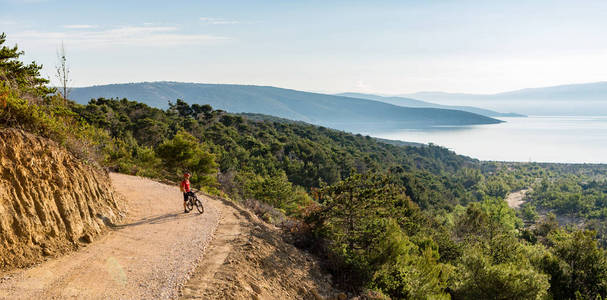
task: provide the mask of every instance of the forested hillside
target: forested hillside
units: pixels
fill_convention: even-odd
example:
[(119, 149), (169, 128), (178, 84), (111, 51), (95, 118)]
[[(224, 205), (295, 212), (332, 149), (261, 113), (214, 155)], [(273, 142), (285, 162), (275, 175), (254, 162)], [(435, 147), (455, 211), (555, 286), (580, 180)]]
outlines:
[[(604, 250), (600, 249), (593, 231), (560, 229), (550, 216), (536, 217), (527, 226), (503, 200), (509, 192), (535, 185), (538, 179), (566, 173), (564, 169), (556, 172), (548, 165), (480, 162), (435, 146), (400, 147), (382, 143), (372, 138), (305, 124), (280, 121), (256, 121), (214, 110), (209, 106), (191, 105), (179, 100), (164, 111), (126, 100), (97, 99), (84, 106), (75, 105), (72, 109), (93, 125), (108, 128), (112, 136), (121, 142), (110, 151), (105, 163), (125, 172), (177, 178), (183, 170), (193, 170), (195, 182), (211, 192), (225, 193), (234, 199), (248, 203), (264, 203), (276, 208), (278, 212), (252, 204), (266, 220), (288, 227), (296, 244), (327, 258), (327, 267), (346, 288), (357, 290), (363, 287), (379, 290), (395, 298), (417, 298), (430, 295), (460, 298), (502, 296), (509, 298), (539, 298), (550, 294), (557, 298), (574, 298), (577, 292), (587, 296), (605, 294), (607, 263)], [(200, 158), (211, 155), (217, 163), (217, 176), (206, 175), (210, 164), (200, 165)]]
[(502, 122), (489, 117), (462, 111), (431, 108), (411, 108), (392, 105), (382, 102), (299, 91), (266, 86), (257, 86), (168, 82), (152, 82), (148, 83), (115, 84), (74, 89), (71, 95), (79, 103), (86, 103), (93, 98), (127, 98), (159, 108), (168, 108), (167, 103), (176, 99), (183, 99), (192, 104), (210, 104), (212, 107), (234, 113), (258, 113), (307, 122), (339, 129), (357, 132), (373, 129), (416, 128), (439, 125), (492, 124)]
[[(597, 213), (604, 197), (604, 166), (567, 166), (513, 163), (483, 162), (456, 154), (438, 146), (399, 146), (384, 143), (369, 137), (301, 123), (234, 115), (203, 104), (190, 104), (177, 100), (164, 110), (129, 100), (95, 99), (84, 105), (62, 99), (45, 88), (34, 64), (31, 73), (19, 60), (18, 48), (2, 47), (0, 59), (0, 126), (20, 128), (55, 140), (82, 159), (120, 172), (176, 181), (184, 171), (191, 171), (194, 186), (245, 204), (267, 221), (283, 227), (286, 240), (321, 257), (338, 283), (353, 295), (384, 295), (396, 299), (594, 299), (607, 296), (607, 254), (599, 244), (596, 233), (581, 226), (559, 227), (549, 210), (571, 209), (567, 203), (589, 207), (588, 214)], [(545, 213), (532, 207), (514, 211), (503, 200), (510, 191), (533, 187), (530, 202), (546, 209)]]
[[(335, 183), (355, 173), (365, 173), (371, 171), (387, 171), (395, 167), (394, 171), (415, 170), (421, 174), (411, 179), (410, 193), (425, 207), (430, 205), (429, 191), (412, 185), (423, 185), (423, 181), (433, 181), (437, 193), (448, 194), (452, 204), (471, 201), (475, 196), (464, 191), (463, 187), (451, 189), (447, 188), (458, 184), (454, 179), (440, 177), (445, 172), (453, 172), (466, 167), (478, 168), (478, 161), (457, 155), (443, 148), (434, 146), (414, 147), (400, 147), (379, 142), (368, 136), (354, 135), (335, 130), (302, 123), (290, 123), (271, 121), (250, 121), (246, 116), (234, 115), (215, 110), (207, 105), (190, 105), (179, 100), (165, 111), (127, 100), (96, 99), (85, 106), (74, 105), (73, 110), (89, 123), (96, 126), (109, 129), (111, 136), (122, 142), (109, 150), (107, 160), (122, 172), (156, 176), (177, 176), (187, 169), (195, 172), (192, 181), (213, 190), (213, 179), (199, 176), (200, 165), (197, 157), (192, 163), (189, 156), (175, 157), (176, 152), (195, 157), (208, 153), (213, 156), (220, 173), (219, 182), (230, 187), (233, 179), (249, 187), (249, 181), (258, 180), (257, 187), (263, 190), (264, 182), (279, 180), (309, 189)], [(165, 173), (160, 162), (170, 160), (167, 166), (173, 173)], [(240, 191), (239, 197), (245, 197), (244, 191)]]

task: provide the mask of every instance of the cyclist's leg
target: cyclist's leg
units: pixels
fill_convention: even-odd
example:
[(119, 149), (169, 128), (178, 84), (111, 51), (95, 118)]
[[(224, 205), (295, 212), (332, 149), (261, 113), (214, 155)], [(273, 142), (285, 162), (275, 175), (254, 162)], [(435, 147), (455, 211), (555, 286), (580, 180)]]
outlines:
[(183, 205), (185, 214), (186, 213), (188, 212), (186, 207), (186, 203), (188, 199), (188, 193), (183, 193), (184, 198)]

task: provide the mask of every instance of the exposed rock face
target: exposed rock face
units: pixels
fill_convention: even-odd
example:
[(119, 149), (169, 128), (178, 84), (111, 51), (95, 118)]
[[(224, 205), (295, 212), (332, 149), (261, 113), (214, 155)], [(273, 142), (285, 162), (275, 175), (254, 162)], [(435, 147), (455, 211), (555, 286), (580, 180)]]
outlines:
[(120, 211), (118, 197), (113, 190), (108, 175), (96, 168), (84, 164), (64, 149), (52, 141), (16, 129), (0, 129), (0, 270), (23, 267), (39, 262), (46, 256), (55, 256), (77, 248), (82, 245), (90, 242), (106, 228), (106, 222), (114, 222), (119, 219)]

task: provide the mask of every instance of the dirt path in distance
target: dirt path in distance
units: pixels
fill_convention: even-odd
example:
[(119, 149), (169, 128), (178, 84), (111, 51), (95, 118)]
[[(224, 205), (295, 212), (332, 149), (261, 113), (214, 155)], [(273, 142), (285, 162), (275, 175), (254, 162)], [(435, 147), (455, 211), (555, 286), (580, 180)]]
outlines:
[(80, 251), (55, 259), (50, 260), (28, 269), (18, 270), (3, 274), (0, 278), (0, 299), (62, 299), (66, 298), (87, 299), (166, 299), (175, 298), (182, 284), (186, 282), (204, 253), (204, 249), (211, 239), (219, 220), (219, 203), (199, 195), (205, 206), (205, 213), (201, 215), (194, 212), (183, 214), (182, 196), (177, 187), (165, 185), (148, 179), (120, 174), (111, 174), (111, 179), (116, 190), (126, 198), (128, 209), (128, 220), (123, 224), (117, 224), (111, 232)]
[(525, 201), (523, 200), (525, 196), (529, 191), (529, 189), (524, 189), (508, 194), (505, 200), (508, 204), (509, 207), (516, 209), (518, 209)]

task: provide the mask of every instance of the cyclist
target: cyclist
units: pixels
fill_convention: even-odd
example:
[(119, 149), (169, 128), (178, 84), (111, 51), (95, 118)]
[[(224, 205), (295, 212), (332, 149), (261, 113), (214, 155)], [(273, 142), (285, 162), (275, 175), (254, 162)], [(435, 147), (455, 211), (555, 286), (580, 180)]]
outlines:
[(189, 212), (186, 207), (186, 203), (188, 199), (189, 196), (194, 196), (194, 194), (192, 191), (191, 192), (189, 179), (191, 175), (188, 171), (183, 175), (184, 177), (185, 178), (181, 181), (180, 186), (180, 190), (183, 192), (184, 200), (183, 204), (184, 208), (184, 213), (188, 213)]

